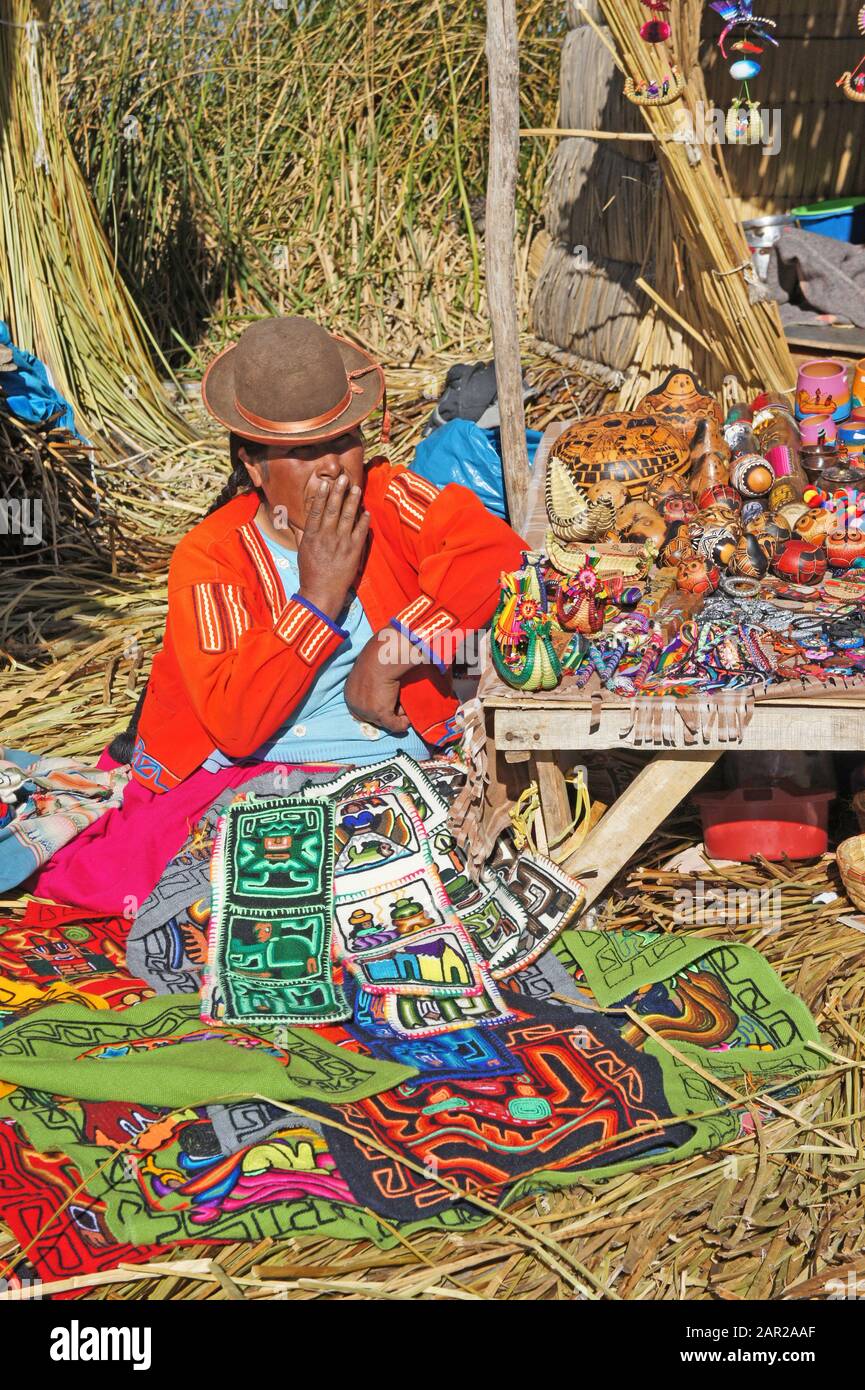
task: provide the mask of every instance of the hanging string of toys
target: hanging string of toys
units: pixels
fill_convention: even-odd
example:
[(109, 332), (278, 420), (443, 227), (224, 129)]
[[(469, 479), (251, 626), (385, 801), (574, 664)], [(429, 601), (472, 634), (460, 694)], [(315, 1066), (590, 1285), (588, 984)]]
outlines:
[[(865, 72), (860, 71), (865, 63), (865, 54), (855, 69), (844, 72), (835, 85), (843, 88), (845, 96), (852, 101), (865, 102)], [(865, 35), (865, 4), (858, 12), (857, 21), (860, 34)]]
[(720, 17), (724, 26), (718, 40), (718, 46), (725, 61), (731, 61), (726, 45), (729, 36), (734, 36), (730, 46), (731, 53), (740, 55), (732, 60), (729, 71), (732, 78), (742, 83), (739, 94), (734, 99), (728, 113), (726, 134), (728, 143), (759, 143), (763, 134), (759, 103), (751, 99), (748, 82), (760, 74), (761, 68), (758, 56), (763, 54), (766, 43), (778, 48), (778, 41), (771, 32), (776, 26), (776, 20), (753, 13), (753, 0), (713, 0), (710, 6)]

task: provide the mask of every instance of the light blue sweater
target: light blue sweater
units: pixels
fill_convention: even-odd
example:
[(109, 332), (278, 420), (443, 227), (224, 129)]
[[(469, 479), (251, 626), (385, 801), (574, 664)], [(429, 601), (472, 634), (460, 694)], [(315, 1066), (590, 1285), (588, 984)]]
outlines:
[[(255, 751), (255, 759), (280, 763), (312, 762), (365, 764), (374, 762), (402, 751), (419, 760), (429, 757), (427, 746), (412, 728), (403, 735), (395, 735), (356, 720), (347, 707), (344, 696), (345, 682), (360, 652), (374, 634), (360, 601), (352, 589), (348, 606), (339, 617), (339, 626), (348, 633), (341, 645), (319, 669), (312, 686), (287, 723)], [(287, 595), (293, 594), (299, 587), (297, 553), (278, 544), (261, 531), (262, 538), (274, 559)]]

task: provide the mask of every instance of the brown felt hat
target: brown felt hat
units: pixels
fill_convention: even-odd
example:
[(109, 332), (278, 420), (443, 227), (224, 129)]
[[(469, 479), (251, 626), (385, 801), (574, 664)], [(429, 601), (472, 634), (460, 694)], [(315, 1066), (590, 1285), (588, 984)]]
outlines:
[(386, 390), (383, 370), (367, 353), (349, 341), (332, 334), (312, 320), (298, 316), (269, 318), (250, 325), (235, 344), (218, 355), (209, 365), (202, 381), (202, 400), (209, 413), (237, 435), (263, 443), (303, 443), (334, 438), (355, 427), (379, 405)]

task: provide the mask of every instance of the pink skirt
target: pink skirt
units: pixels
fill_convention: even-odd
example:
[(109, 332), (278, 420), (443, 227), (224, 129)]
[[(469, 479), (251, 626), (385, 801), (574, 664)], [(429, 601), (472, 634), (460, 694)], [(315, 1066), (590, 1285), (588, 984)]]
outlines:
[[(165, 868), (184, 843), (196, 823), (224, 789), (237, 787), (277, 764), (259, 763), (232, 766), (213, 772), (200, 769), (168, 792), (156, 793), (131, 778), (125, 789), (122, 806), (111, 810), (62, 848), (25, 886), (37, 897), (107, 915), (124, 915), (131, 921), (160, 879)], [(104, 770), (118, 765), (105, 750), (96, 765)], [(317, 764), (310, 772), (324, 769)]]

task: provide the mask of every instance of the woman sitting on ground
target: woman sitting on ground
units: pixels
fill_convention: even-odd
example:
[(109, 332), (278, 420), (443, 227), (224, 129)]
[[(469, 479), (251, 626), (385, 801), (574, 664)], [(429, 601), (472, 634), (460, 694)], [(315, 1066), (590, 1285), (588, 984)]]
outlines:
[[(383, 371), (364, 351), (301, 317), (258, 321), (209, 366), (201, 387), (205, 406), (230, 432), (232, 475), (213, 509), (180, 541), (170, 565), (164, 646), (155, 658), (137, 724), (111, 746), (113, 756), (131, 763), (132, 778), (122, 806), (92, 827), (94, 840), (105, 838), (132, 807), (158, 806), (164, 830), (151, 858), (161, 868), (178, 849), (188, 829), (226, 785), (237, 785), (265, 765), (366, 764), (402, 751), (420, 759), (454, 746), (459, 737), (449, 670), (458, 640), (489, 621), (498, 598), (500, 573), (517, 568), (524, 543), (468, 490), (454, 484), (439, 490), (409, 470), (376, 456), (365, 466), (361, 425), (385, 395)], [(80, 836), (74, 871), (64, 865), (61, 883), (48, 865), (35, 892), (95, 905)], [(137, 833), (123, 848), (130, 897), (135, 898), (133, 860), (148, 852)]]

